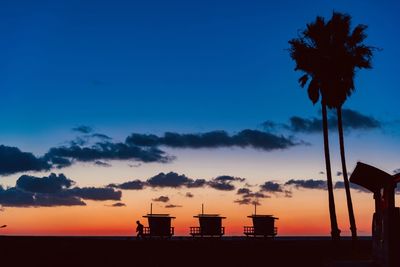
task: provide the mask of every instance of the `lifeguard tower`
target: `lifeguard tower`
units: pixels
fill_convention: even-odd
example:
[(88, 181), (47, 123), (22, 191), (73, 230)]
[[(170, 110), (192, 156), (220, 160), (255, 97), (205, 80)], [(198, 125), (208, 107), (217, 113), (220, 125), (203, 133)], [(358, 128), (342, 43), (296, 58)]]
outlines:
[(357, 184), (373, 192), (375, 201), (375, 213), (373, 214), (372, 227), (373, 249), (373, 258), (380, 266), (391, 267), (400, 266), (400, 253), (398, 253), (400, 249), (400, 209), (395, 206), (395, 190), (397, 185), (400, 181), (400, 174), (395, 175), (391, 175), (375, 167), (359, 162), (358, 162), (350, 178), (350, 182)]
[(148, 227), (144, 227), (143, 232), (143, 236), (146, 237), (164, 237), (171, 238), (174, 234), (174, 227), (171, 227), (171, 223), (172, 219), (176, 219), (168, 214), (156, 214), (152, 213), (152, 203), (151, 206), (150, 213), (142, 217), (149, 219), (148, 220)]
[(256, 206), (255, 204), (254, 214), (247, 217), (252, 219), (253, 225), (254, 226), (244, 226), (244, 233), (247, 237), (251, 236), (254, 237), (261, 236), (266, 237), (264, 238), (270, 237), (274, 238), (277, 234), (277, 227), (275, 227), (275, 220), (279, 220), (278, 219), (272, 215), (265, 215), (257, 214)]
[(221, 216), (218, 214), (204, 214), (204, 205), (202, 205), (202, 213), (195, 216), (193, 217), (199, 219), (199, 225), (201, 226), (194, 227), (190, 227), (190, 235), (192, 235), (192, 237), (200, 236), (201, 237), (214, 237), (214, 236), (218, 237), (222, 237), (225, 233), (225, 227), (222, 226), (222, 219), (225, 219), (226, 217)]

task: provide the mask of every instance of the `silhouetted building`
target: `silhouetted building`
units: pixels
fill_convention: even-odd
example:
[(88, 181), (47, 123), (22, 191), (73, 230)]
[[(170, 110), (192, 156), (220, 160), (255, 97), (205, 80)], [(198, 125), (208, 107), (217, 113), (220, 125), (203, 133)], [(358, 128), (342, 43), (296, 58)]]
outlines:
[(151, 214), (153, 213), (143, 216), (143, 217), (148, 219), (148, 223), (149, 227), (144, 227), (143, 232), (143, 236), (146, 237), (172, 237), (174, 234), (174, 227), (171, 227), (171, 221), (176, 217), (172, 217), (168, 214)]
[(253, 225), (254, 226), (244, 226), (244, 234), (247, 236), (251, 236), (255, 237), (258, 236), (271, 237), (275, 237), (277, 234), (277, 227), (275, 227), (275, 220), (279, 219), (277, 218), (272, 216), (274, 215), (258, 215), (254, 214), (247, 217), (252, 219)]
[(369, 190), (374, 193), (375, 205), (375, 212), (373, 215), (372, 229), (373, 241), (373, 255), (376, 262), (383, 266), (397, 267), (400, 266), (400, 254), (398, 253), (400, 249), (400, 209), (395, 206), (395, 190), (397, 185), (400, 181), (400, 174), (395, 175), (391, 175), (381, 170), (369, 165), (359, 162), (358, 163), (350, 178), (351, 182), (359, 185)]
[(224, 219), (227, 217), (223, 217), (217, 214), (205, 214), (204, 213), (194, 216), (194, 218), (199, 218), (199, 227), (190, 227), (190, 233), (193, 237), (198, 236), (204, 237), (205, 236), (218, 236), (220, 237), (225, 234), (225, 227), (222, 226), (222, 219)]

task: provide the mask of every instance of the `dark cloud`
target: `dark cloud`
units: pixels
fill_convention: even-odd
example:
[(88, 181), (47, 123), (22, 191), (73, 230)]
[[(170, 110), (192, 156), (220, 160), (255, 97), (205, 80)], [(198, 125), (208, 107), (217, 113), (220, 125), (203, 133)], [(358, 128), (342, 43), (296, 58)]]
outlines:
[(164, 208), (177, 208), (182, 207), (182, 205), (168, 204), (164, 206), (166, 207)]
[(110, 187), (126, 190), (139, 190), (143, 189), (146, 184), (145, 182), (138, 180), (132, 180), (134, 181), (129, 181), (124, 183), (118, 184), (111, 184), (107, 186)]
[(249, 198), (244, 198), (240, 199), (234, 200), (234, 203), (238, 203), (240, 205), (261, 205), (259, 201), (257, 200), (253, 200)]
[(109, 206), (112, 207), (125, 207), (126, 205), (126, 204), (121, 202), (117, 202)]
[(322, 180), (315, 180), (311, 179), (307, 180), (299, 180), (291, 179), (284, 184), (290, 186), (295, 186), (296, 188), (315, 189), (321, 189), (326, 190), (327, 188), (327, 186), (326, 181)]
[[(289, 129), (294, 132), (301, 132), (310, 133), (321, 132), (322, 130), (322, 121), (323, 120), (314, 118), (312, 119), (307, 119), (296, 116), (294, 116), (289, 119), (291, 123), (286, 127)], [(329, 127), (333, 126), (330, 122)]]
[(74, 183), (72, 180), (68, 179), (65, 175), (61, 174), (57, 175), (52, 172), (48, 177), (44, 177), (40, 178), (26, 175), (22, 175), (16, 182), (16, 187), (23, 190), (35, 193), (54, 193), (59, 192), (66, 188), (70, 188)]
[(100, 201), (111, 200), (120, 200), (122, 195), (122, 192), (108, 187), (104, 188), (92, 187), (82, 187), (84, 188), (74, 187), (76, 188), (69, 189), (67, 192), (72, 195), (75, 196), (79, 197), (83, 199)]
[(170, 198), (167, 196), (162, 196), (152, 199), (153, 201), (158, 202), (165, 202), (163, 203), (169, 202)]
[(376, 119), (370, 116), (364, 115), (354, 110), (348, 109), (342, 109), (343, 125), (344, 128), (361, 129), (374, 129), (381, 128), (382, 124)]
[(106, 162), (100, 161), (95, 161), (94, 164), (98, 166), (105, 167), (111, 167), (112, 165)]
[[(382, 123), (373, 117), (364, 115), (357, 111), (349, 109), (342, 109), (342, 116), (343, 126), (344, 130), (367, 130), (378, 129), (382, 127)], [(318, 118), (310, 118), (312, 119), (303, 118), (296, 116), (290, 117), (289, 125), (285, 125), (284, 128), (288, 129), (294, 132), (313, 133), (322, 132), (322, 120)], [(328, 118), (328, 125), (330, 129), (335, 130), (337, 126), (337, 117), (336, 113), (331, 113)]]
[(5, 189), (0, 186), (0, 205), (12, 207), (39, 207), (66, 206), (87, 205), (82, 199), (97, 200), (101, 201), (106, 200), (121, 200), (121, 191), (117, 191), (112, 188), (106, 188), (86, 187), (82, 188), (76, 187), (70, 187), (75, 183), (62, 174), (57, 175), (52, 173), (47, 177), (38, 178), (38, 177), (23, 175), (17, 181), (15, 187)]
[(261, 192), (266, 192), (280, 195), (283, 194), (284, 196), (289, 198), (292, 197), (292, 193), (291, 190), (285, 188), (285, 185), (280, 184), (272, 181), (266, 181), (264, 184), (260, 185), (260, 188)]
[(94, 133), (89, 136), (92, 138), (97, 138), (101, 140), (108, 141), (112, 140), (112, 138), (104, 134), (98, 133)]
[(242, 182), (246, 180), (244, 178), (229, 176), (227, 175), (219, 176), (210, 180), (200, 179), (193, 179), (183, 175), (174, 172), (164, 173), (162, 172), (144, 181), (136, 180), (127, 182), (120, 184), (109, 184), (108, 187), (122, 189), (128, 189), (140, 190), (146, 187), (161, 188), (179, 188), (183, 187), (188, 188), (197, 188), (207, 186), (219, 190), (230, 191), (235, 189), (234, 182)]
[(237, 194), (241, 195), (244, 194), (250, 194), (251, 192), (252, 191), (248, 188), (239, 188), (237, 192)]
[(188, 192), (185, 194), (185, 197), (191, 198), (195, 197), (194, 196), (192, 193)]
[(241, 199), (238, 199), (234, 201), (234, 203), (238, 203), (240, 205), (248, 205), (253, 204), (251, 205), (257, 204), (255, 205), (260, 205), (259, 199), (268, 198), (271, 196), (266, 195), (262, 192), (254, 192), (248, 188), (239, 188), (237, 191), (237, 195), (240, 195)]
[(225, 175), (221, 176), (219, 176), (208, 181), (207, 180), (207, 184), (208, 186), (217, 190), (226, 191), (230, 191), (235, 190), (235, 186), (231, 183), (236, 182), (244, 182), (245, 180), (245, 178), (236, 177)]
[(226, 191), (230, 191), (235, 190), (235, 186), (228, 182), (221, 182), (213, 180), (212, 180), (208, 182), (207, 185), (217, 190)]
[[(343, 174), (343, 172), (339, 171), (337, 171), (336, 174), (336, 176), (342, 176)], [(347, 175), (349, 176), (352, 174), (349, 172), (347, 172)]]
[(128, 145), (123, 143), (99, 142), (94, 145), (88, 147), (86, 146), (83, 147), (78, 145), (66, 146), (52, 148), (43, 156), (48, 160), (56, 164), (53, 160), (55, 158), (60, 159), (60, 157), (71, 164), (75, 161), (88, 162), (92, 162), (100, 160), (134, 160), (144, 162), (158, 162), (165, 163), (171, 161), (173, 158), (167, 155), (159, 149), (154, 147), (148, 148), (141, 148), (137, 146)]
[[(350, 183), (350, 188), (355, 190), (359, 192), (370, 193), (370, 191), (356, 184)], [(344, 183), (343, 181), (339, 181), (335, 183), (334, 188), (337, 189), (343, 189), (345, 188)]]
[(16, 147), (12, 147), (0, 145), (0, 175), (8, 175), (20, 172), (31, 171), (46, 171), (50, 169), (51, 165), (47, 163), (43, 158), (38, 158), (31, 153), (23, 152)]
[(83, 125), (73, 128), (72, 129), (73, 131), (85, 134), (88, 134), (93, 132), (93, 128), (89, 126)]
[(219, 176), (213, 179), (216, 181), (223, 182), (231, 182), (236, 181), (243, 182), (247, 179), (243, 178), (230, 176), (226, 175), (221, 175), (223, 176)]
[(171, 172), (167, 173), (160, 173), (152, 177), (147, 180), (147, 184), (152, 187), (171, 187), (175, 188), (182, 187), (187, 187), (191, 188), (196, 187), (201, 187), (205, 185), (206, 181), (203, 179), (199, 179), (195, 180), (187, 177), (184, 175), (180, 175), (174, 172)]
[(396, 169), (392, 172), (395, 174), (399, 174), (400, 172), (400, 168)]
[(134, 133), (127, 137), (126, 142), (128, 144), (139, 146), (151, 147), (160, 146), (167, 146), (175, 148), (190, 148), (194, 149), (203, 148), (209, 148), (230, 147), (234, 146), (243, 147), (251, 147), (268, 151), (272, 150), (289, 148), (298, 144), (290, 138), (266, 132), (255, 130), (245, 129), (236, 134), (230, 135), (224, 131), (214, 131), (205, 133), (193, 134), (182, 134), (170, 132), (167, 132), (161, 137), (151, 134), (140, 134)]
[(270, 181), (266, 181), (264, 184), (260, 185), (260, 187), (261, 191), (268, 192), (283, 192), (284, 190), (281, 184), (274, 182)]
[(86, 205), (80, 198), (61, 192), (54, 193), (50, 194), (44, 193), (35, 193), (29, 192), (13, 187), (6, 189), (0, 188), (0, 203), (2, 206), (13, 207), (34, 207), (41, 206), (45, 207), (58, 206), (67, 206)]

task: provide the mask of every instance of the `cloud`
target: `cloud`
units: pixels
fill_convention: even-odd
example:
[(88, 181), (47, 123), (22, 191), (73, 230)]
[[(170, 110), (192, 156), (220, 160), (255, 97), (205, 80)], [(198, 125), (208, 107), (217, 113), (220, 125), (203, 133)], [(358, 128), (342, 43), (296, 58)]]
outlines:
[(88, 134), (93, 132), (93, 128), (89, 126), (85, 125), (80, 125), (82, 126), (78, 126), (74, 128), (72, 128), (73, 131), (85, 134)]
[(153, 201), (158, 202), (165, 202), (163, 203), (169, 202), (170, 198), (167, 196), (160, 196), (160, 197), (152, 199)]
[[(129, 181), (124, 183), (118, 184), (109, 184), (108, 187), (121, 189), (132, 190), (140, 190), (146, 187), (159, 188), (198, 188), (207, 186), (219, 190), (226, 191), (230, 191), (235, 189), (234, 182), (244, 182), (245, 178), (236, 177), (225, 175), (219, 176), (207, 181), (208, 180), (202, 179), (194, 179), (190, 178), (183, 174), (181, 175), (177, 173), (173, 172), (165, 173), (161, 172), (161, 173), (151, 177), (145, 181), (137, 180)], [(185, 195), (189, 198), (191, 196)]]
[(94, 133), (89, 136), (92, 138), (97, 138), (101, 140), (107, 141), (112, 140), (112, 138), (104, 134), (98, 133)]
[(94, 164), (98, 166), (105, 167), (111, 167), (112, 165), (106, 162), (100, 161), (95, 161)]
[(392, 172), (395, 174), (399, 174), (400, 172), (400, 168), (396, 169)]
[(345, 128), (360, 129), (375, 129), (380, 128), (382, 127), (382, 123), (373, 117), (361, 114), (361, 113), (354, 110), (348, 109), (343, 109), (342, 111), (343, 123), (343, 127)]
[[(350, 183), (350, 188), (356, 190), (356, 191), (366, 193), (370, 193), (370, 191), (356, 184)], [(343, 181), (337, 181), (334, 186), (335, 189), (343, 189), (345, 188), (344, 183)]]
[(74, 187), (76, 188), (69, 189), (67, 192), (72, 195), (75, 196), (79, 197), (83, 199), (100, 201), (111, 200), (120, 200), (123, 193), (112, 188), (92, 187), (84, 187), (82, 188), (78, 187)]
[(164, 208), (178, 208), (183, 206), (181, 205), (168, 204), (164, 206), (166, 207)]
[(288, 186), (293, 186), (297, 188), (314, 189), (319, 189), (326, 190), (327, 188), (327, 186), (326, 181), (322, 180), (315, 180), (311, 179), (307, 180), (299, 180), (291, 179), (284, 184)]
[(8, 175), (20, 172), (31, 171), (46, 171), (50, 169), (51, 165), (47, 163), (43, 158), (38, 158), (31, 153), (26, 152), (22, 152), (21, 150), (16, 147), (12, 147), (8, 146), (0, 145), (0, 175)]
[[(349, 109), (342, 109), (342, 118), (343, 126), (344, 130), (369, 130), (378, 129), (382, 127), (382, 123), (376, 119), (374, 117), (362, 114), (357, 111)], [(315, 133), (322, 132), (322, 120), (318, 118), (310, 118), (312, 119), (303, 118), (296, 116), (290, 118), (288, 125), (284, 125), (283, 127), (293, 132), (311, 133)], [(336, 113), (331, 113), (328, 118), (328, 125), (330, 130), (336, 130), (337, 124), (337, 117)]]
[(57, 175), (52, 172), (48, 177), (44, 177), (40, 178), (34, 176), (22, 175), (16, 182), (16, 187), (23, 190), (35, 193), (54, 193), (59, 192), (66, 188), (70, 188), (75, 182), (69, 179), (65, 175), (61, 174)]
[(109, 184), (108, 187), (111, 187), (126, 190), (142, 190), (146, 184), (145, 182), (138, 180), (132, 180), (134, 181), (129, 181), (124, 183), (118, 184)]
[(275, 182), (270, 181), (266, 181), (264, 184), (260, 185), (260, 187), (261, 191), (268, 192), (283, 192), (284, 190), (281, 184), (279, 184)]
[(46, 177), (41, 178), (32, 176), (24, 175), (17, 179), (16, 186), (5, 189), (0, 186), (0, 205), (8, 207), (32, 207), (73, 206), (83, 206), (87, 204), (82, 199), (96, 200), (100, 201), (107, 200), (121, 200), (121, 191), (118, 191), (112, 188), (92, 187), (85, 187), (81, 188), (72, 186), (75, 182), (61, 174), (57, 175), (53, 173)]
[(222, 175), (207, 181), (207, 184), (208, 186), (217, 190), (226, 191), (230, 191), (235, 190), (235, 186), (231, 183), (236, 182), (244, 182), (245, 180), (245, 178), (235, 177), (226, 175)]
[(192, 193), (188, 192), (185, 194), (185, 197), (189, 198), (193, 198), (194, 196)]
[(98, 142), (94, 145), (90, 146), (81, 146), (77, 145), (56, 147), (52, 148), (45, 154), (44, 158), (56, 165), (58, 164), (52, 159), (56, 158), (57, 160), (62, 159), (71, 165), (74, 161), (89, 162), (93, 162), (101, 160), (134, 160), (148, 163), (149, 162), (158, 162), (163, 163), (170, 162), (174, 158), (165, 154), (165, 152), (155, 147), (147, 148), (141, 148), (137, 146), (128, 145), (123, 143), (102, 142)]
[(260, 185), (260, 191), (263, 192), (271, 193), (275, 194), (279, 194), (279, 195), (283, 193), (285, 197), (289, 197), (288, 198), (292, 197), (292, 193), (291, 190), (285, 188), (285, 185), (280, 184), (272, 181), (266, 181), (264, 184)]
[(242, 195), (242, 194), (246, 194), (246, 195), (251, 193), (251, 190), (248, 188), (239, 188), (237, 192), (237, 194)]
[(78, 205), (82, 206), (86, 205), (80, 198), (72, 196), (68, 194), (64, 194), (61, 192), (51, 194), (35, 193), (29, 192), (19, 189), (15, 187), (4, 189), (0, 186), (0, 205), (8, 207), (36, 207), (41, 206), (45, 207), (58, 206), (74, 206)]
[(266, 132), (255, 130), (245, 129), (236, 134), (230, 135), (224, 131), (213, 131), (204, 133), (192, 134), (182, 134), (171, 132), (166, 132), (162, 137), (152, 134), (142, 134), (134, 133), (126, 138), (126, 143), (132, 145), (149, 147), (162, 146), (166, 146), (176, 148), (190, 148), (194, 149), (205, 148), (234, 147), (232, 146), (245, 147), (251, 147), (268, 151), (279, 149), (286, 149), (299, 144), (295, 142), (290, 138)]
[(185, 186), (190, 188), (195, 187), (201, 187), (205, 185), (206, 181), (203, 179), (196, 179), (196, 180), (189, 178), (184, 175), (180, 175), (174, 172), (164, 173), (162, 172), (152, 177), (147, 180), (147, 184), (152, 187), (169, 187), (176, 188)]
[(121, 202), (117, 202), (111, 205), (108, 206), (112, 207), (125, 207), (126, 205), (126, 204)]
[(240, 205), (261, 205), (261, 203), (257, 200), (253, 200), (249, 198), (244, 198), (240, 199), (234, 200), (234, 203), (238, 203)]
[(248, 188), (239, 188), (236, 194), (239, 195), (240, 195), (241, 199), (238, 199), (234, 201), (234, 203), (238, 203), (240, 205), (261, 205), (261, 203), (259, 201), (259, 199), (268, 198), (271, 196), (266, 195), (262, 192), (254, 192)]

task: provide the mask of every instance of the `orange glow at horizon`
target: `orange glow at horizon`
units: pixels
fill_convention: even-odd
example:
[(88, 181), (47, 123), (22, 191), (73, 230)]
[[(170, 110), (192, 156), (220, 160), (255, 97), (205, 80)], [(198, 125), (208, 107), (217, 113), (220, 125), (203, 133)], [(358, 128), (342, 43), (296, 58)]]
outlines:
[[(146, 226), (147, 220), (141, 217), (149, 212), (149, 204), (155, 195), (170, 195), (167, 189), (161, 192), (144, 190), (139, 192), (133, 191), (126, 191), (123, 200), (127, 207), (116, 208), (108, 206), (112, 203), (107, 203), (91, 201), (87, 201), (88, 206), (42, 208), (6, 208), (1, 217), (1, 224), (8, 224), (7, 228), (1, 229), (1, 234), (10, 235), (73, 235), (96, 236), (135, 236), (135, 221), (139, 219)], [(295, 190), (292, 198), (276, 196), (262, 200), (262, 206), (258, 206), (257, 214), (272, 214), (279, 218), (276, 222), (279, 236), (319, 236), (328, 236), (330, 232), (328, 207), (327, 202), (327, 192), (320, 190)], [(199, 190), (193, 189), (194, 198), (185, 198), (182, 193), (171, 199), (171, 203), (184, 205), (180, 208), (166, 209), (163, 204), (153, 203), (153, 213), (168, 213), (176, 217), (171, 224), (175, 227), (175, 236), (189, 236), (189, 226), (198, 226), (198, 220), (192, 217), (201, 212), (201, 203), (205, 203), (205, 213), (217, 213), (227, 217), (223, 222), (226, 235), (243, 235), (243, 226), (251, 225), (251, 219), (246, 217), (254, 212), (254, 206), (238, 205), (232, 201), (238, 197), (234, 194), (216, 191), (209, 191), (206, 195)], [(356, 213), (357, 225), (359, 235), (370, 235), (370, 231), (373, 208), (372, 194), (362, 193), (353, 193), (353, 201)], [(338, 221), (343, 236), (350, 235), (345, 196), (343, 191), (335, 190)]]

